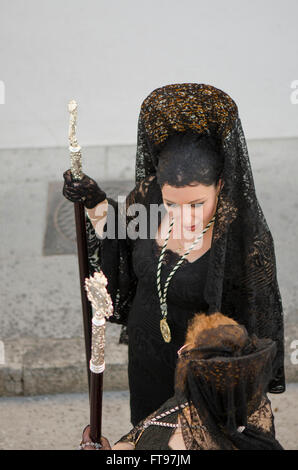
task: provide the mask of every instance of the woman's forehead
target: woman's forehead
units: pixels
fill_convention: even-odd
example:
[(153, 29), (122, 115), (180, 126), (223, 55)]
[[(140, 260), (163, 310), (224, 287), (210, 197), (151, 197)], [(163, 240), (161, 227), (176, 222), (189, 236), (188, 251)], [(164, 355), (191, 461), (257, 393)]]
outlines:
[(169, 202), (180, 204), (187, 204), (202, 201), (207, 198), (214, 193), (214, 185), (207, 186), (200, 183), (198, 183), (194, 186), (177, 187), (166, 184), (163, 185), (162, 190), (163, 199), (167, 200)]

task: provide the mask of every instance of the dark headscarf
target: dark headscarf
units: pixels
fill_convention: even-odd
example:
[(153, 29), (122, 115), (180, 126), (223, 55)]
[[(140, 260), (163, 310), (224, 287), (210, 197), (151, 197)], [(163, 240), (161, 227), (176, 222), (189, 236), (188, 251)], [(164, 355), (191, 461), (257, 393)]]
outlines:
[(277, 353), (274, 363), (273, 377), (268, 388), (271, 393), (282, 393), (285, 389), (284, 364), (284, 336), (282, 303), (276, 275), (276, 264), (273, 239), (260, 205), (257, 199), (246, 142), (236, 104), (229, 95), (210, 85), (191, 83), (169, 85), (155, 89), (143, 102), (139, 116), (135, 175), (137, 183), (156, 172), (158, 161), (158, 154), (168, 137), (178, 132), (193, 131), (201, 135), (209, 135), (217, 142), (224, 157), (224, 164), (222, 176), (224, 184), (219, 195), (210, 253), (209, 266), (204, 295), (209, 307), (208, 313), (219, 311), (227, 314), (246, 327), (249, 334), (255, 334), (261, 338), (268, 337), (277, 342)]

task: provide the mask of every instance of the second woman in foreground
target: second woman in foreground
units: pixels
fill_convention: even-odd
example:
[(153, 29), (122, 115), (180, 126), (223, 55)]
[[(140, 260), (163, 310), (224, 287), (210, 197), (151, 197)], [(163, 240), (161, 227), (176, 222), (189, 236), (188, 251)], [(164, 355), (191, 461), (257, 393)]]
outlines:
[[(176, 372), (175, 394), (156, 411), (143, 420), (113, 446), (111, 450), (278, 450), (283, 449), (275, 438), (273, 419), (265, 410), (271, 405), (265, 393), (272, 375), (272, 364), (276, 351), (276, 344), (270, 339), (259, 340), (256, 336), (249, 337), (245, 328), (219, 312), (208, 316), (201, 314), (196, 314), (188, 328), (185, 344), (178, 352), (178, 360)], [(89, 442), (88, 428), (84, 431), (83, 442)], [(104, 438), (102, 451), (110, 448), (108, 441)]]

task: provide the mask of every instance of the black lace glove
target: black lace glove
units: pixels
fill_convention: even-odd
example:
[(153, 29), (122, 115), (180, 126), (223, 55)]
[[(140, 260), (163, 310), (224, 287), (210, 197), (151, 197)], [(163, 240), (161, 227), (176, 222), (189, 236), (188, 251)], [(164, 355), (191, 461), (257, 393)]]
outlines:
[(63, 188), (63, 196), (72, 202), (82, 202), (87, 209), (92, 209), (99, 203), (106, 199), (106, 193), (100, 189), (96, 182), (91, 178), (85, 174), (81, 180), (73, 180), (70, 169), (63, 173), (64, 180), (65, 180)]

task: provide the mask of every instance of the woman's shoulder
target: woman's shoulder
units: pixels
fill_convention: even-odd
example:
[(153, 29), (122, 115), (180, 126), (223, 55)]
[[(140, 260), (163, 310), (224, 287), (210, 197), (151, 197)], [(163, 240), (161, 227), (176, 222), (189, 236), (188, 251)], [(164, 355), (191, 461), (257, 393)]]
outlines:
[[(158, 415), (164, 412), (172, 410), (173, 414), (174, 413), (179, 411), (178, 403), (182, 402), (181, 401), (180, 399), (178, 402), (176, 395), (174, 395), (167, 400), (156, 410), (155, 414)], [(183, 401), (185, 408), (187, 408), (188, 404), (186, 398), (184, 397), (182, 397), (186, 399)]]

